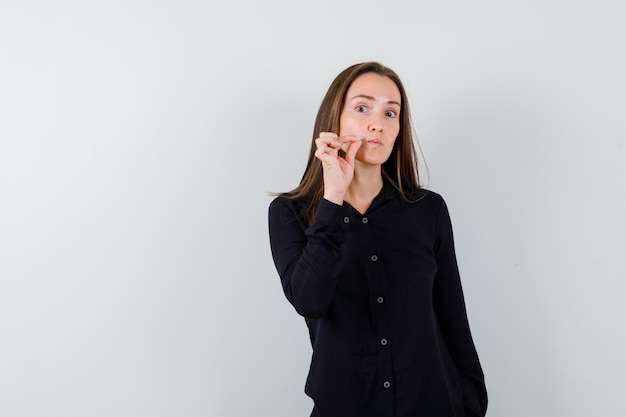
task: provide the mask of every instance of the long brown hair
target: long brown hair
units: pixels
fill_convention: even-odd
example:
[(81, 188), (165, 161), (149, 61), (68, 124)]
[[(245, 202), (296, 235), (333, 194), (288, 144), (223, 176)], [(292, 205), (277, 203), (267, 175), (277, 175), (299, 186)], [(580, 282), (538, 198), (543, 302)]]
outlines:
[(316, 148), (315, 139), (323, 132), (333, 132), (338, 133), (340, 115), (343, 108), (346, 94), (354, 80), (364, 73), (373, 73), (387, 77), (395, 83), (399, 90), (401, 97), (400, 129), (390, 156), (382, 166), (382, 175), (408, 200), (407, 194), (421, 188), (419, 178), (417, 153), (414, 146), (409, 105), (406, 92), (400, 79), (394, 71), (376, 62), (365, 62), (348, 67), (337, 76), (331, 84), (320, 106), (316, 117), (308, 160), (305, 171), (299, 185), (291, 191), (284, 195), (291, 199), (299, 199), (305, 201), (305, 217), (311, 224), (323, 195), (323, 171), (321, 161), (315, 157)]

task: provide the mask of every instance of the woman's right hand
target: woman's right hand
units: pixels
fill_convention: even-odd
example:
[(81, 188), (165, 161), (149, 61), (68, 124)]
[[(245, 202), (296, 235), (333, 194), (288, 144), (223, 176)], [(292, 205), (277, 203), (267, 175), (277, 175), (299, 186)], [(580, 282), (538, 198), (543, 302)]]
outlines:
[[(315, 141), (317, 148), (315, 155), (322, 163), (324, 183), (324, 198), (336, 204), (341, 205), (348, 187), (354, 175), (354, 164), (355, 156), (362, 143), (361, 137), (351, 135), (340, 137), (334, 133), (330, 132), (321, 132), (319, 137)], [(339, 149), (343, 149), (345, 153), (345, 157), (339, 156)]]

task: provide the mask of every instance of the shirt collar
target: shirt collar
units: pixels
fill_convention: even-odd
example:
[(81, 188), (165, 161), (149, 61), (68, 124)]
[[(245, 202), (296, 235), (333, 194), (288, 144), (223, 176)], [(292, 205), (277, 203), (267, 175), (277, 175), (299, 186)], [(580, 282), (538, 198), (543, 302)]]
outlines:
[(383, 178), (383, 187), (380, 193), (380, 197), (385, 200), (396, 198), (399, 193), (399, 192), (387, 179)]

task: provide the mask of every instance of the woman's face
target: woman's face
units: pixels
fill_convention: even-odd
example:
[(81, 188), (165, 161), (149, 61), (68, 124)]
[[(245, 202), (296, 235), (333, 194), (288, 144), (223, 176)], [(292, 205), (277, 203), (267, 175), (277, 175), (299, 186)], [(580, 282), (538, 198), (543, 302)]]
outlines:
[(365, 137), (364, 142), (357, 152), (356, 159), (362, 163), (374, 165), (382, 165), (389, 157), (400, 129), (401, 96), (398, 87), (390, 78), (373, 73), (365, 73), (354, 80), (346, 93), (345, 102), (339, 121), (339, 136), (353, 135)]

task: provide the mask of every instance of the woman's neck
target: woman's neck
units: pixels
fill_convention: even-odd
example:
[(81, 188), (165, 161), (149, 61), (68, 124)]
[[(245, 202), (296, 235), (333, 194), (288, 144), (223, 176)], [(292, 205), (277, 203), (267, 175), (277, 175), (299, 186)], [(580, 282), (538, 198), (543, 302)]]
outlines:
[(366, 212), (374, 199), (380, 192), (383, 186), (383, 181), (380, 166), (372, 166), (366, 168), (356, 169), (352, 180), (346, 192), (344, 199), (348, 203), (362, 214)]

